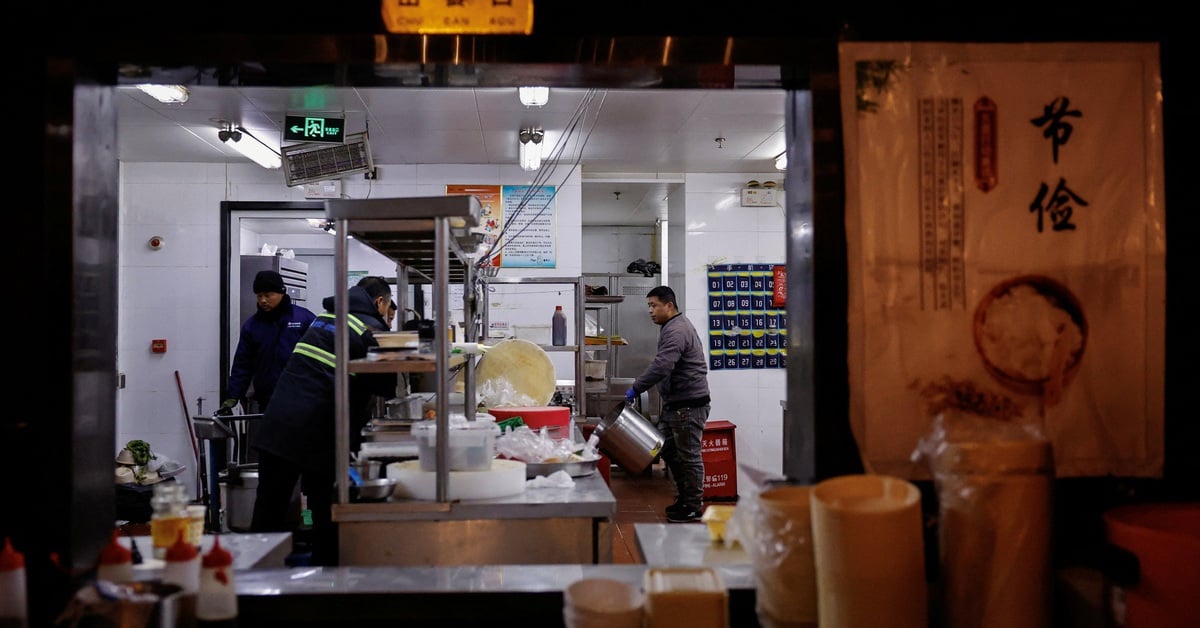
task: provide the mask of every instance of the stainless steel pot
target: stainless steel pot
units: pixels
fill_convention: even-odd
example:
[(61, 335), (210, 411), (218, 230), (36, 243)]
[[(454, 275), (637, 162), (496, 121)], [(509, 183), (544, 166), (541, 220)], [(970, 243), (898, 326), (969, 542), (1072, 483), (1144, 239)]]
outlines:
[(651, 422), (646, 419), (630, 405), (622, 401), (614, 407), (601, 421), (593, 431), (599, 438), (599, 447), (614, 461), (630, 474), (638, 474), (645, 470), (658, 455), (663, 445), (663, 436)]
[(221, 472), (220, 500), (224, 510), (223, 529), (241, 532), (249, 531), (252, 519), (259, 477), (257, 464), (247, 464), (245, 465), (232, 465)]

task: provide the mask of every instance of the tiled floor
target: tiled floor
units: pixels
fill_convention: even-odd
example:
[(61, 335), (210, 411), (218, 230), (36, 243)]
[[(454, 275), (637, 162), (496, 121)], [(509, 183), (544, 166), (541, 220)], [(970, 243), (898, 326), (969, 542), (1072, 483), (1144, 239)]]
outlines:
[[(610, 488), (617, 502), (613, 541), (613, 564), (638, 564), (644, 562), (638, 550), (634, 530), (634, 523), (667, 523), (664, 508), (673, 502), (676, 494), (674, 484), (665, 474), (663, 464), (660, 460), (646, 472), (636, 475), (631, 475), (614, 465), (610, 475)], [(703, 525), (698, 523), (676, 524), (677, 525)]]

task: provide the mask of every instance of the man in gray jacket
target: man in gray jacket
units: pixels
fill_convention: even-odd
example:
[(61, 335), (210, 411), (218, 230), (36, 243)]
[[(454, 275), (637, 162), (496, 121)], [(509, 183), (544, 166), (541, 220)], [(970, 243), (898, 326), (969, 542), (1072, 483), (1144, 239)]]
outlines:
[(693, 324), (680, 313), (674, 291), (666, 286), (657, 286), (646, 295), (650, 318), (661, 327), (655, 358), (626, 393), (626, 399), (630, 404), (643, 392), (657, 384), (663, 401), (663, 411), (658, 427), (665, 437), (661, 453), (675, 483), (678, 494), (674, 503), (665, 509), (669, 522), (689, 522), (698, 520), (702, 517), (704, 470), (702, 451), (703, 430), (710, 412), (710, 399), (707, 381), (707, 361), (701, 340)]

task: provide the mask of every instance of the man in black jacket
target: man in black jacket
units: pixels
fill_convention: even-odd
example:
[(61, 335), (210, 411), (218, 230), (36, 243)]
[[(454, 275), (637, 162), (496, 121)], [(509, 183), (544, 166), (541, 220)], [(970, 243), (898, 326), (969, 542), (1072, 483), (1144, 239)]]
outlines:
[[(287, 515), (297, 480), (307, 498), (313, 521), (313, 565), (337, 565), (337, 532), (331, 518), (331, 508), (334, 497), (335, 471), (335, 328), (334, 297), (328, 297), (322, 302), (326, 311), (319, 315), (299, 342), (276, 386), (275, 392), (264, 414), (253, 446), (259, 453), (259, 478), (251, 528), (255, 532), (289, 531)], [(386, 328), (378, 308), (366, 288), (356, 285), (348, 290), (349, 360), (366, 357), (369, 347), (379, 346), (371, 331)], [(367, 419), (367, 400), (372, 395), (395, 397), (396, 375), (356, 373), (350, 379), (350, 431), (361, 430)]]
[(704, 470), (702, 451), (703, 430), (710, 412), (710, 401), (704, 345), (692, 323), (680, 313), (674, 291), (666, 285), (653, 288), (647, 295), (647, 305), (651, 319), (661, 327), (655, 358), (626, 392), (627, 403), (633, 403), (637, 396), (657, 385), (663, 401), (663, 411), (658, 427), (665, 437), (661, 454), (675, 483), (678, 494), (674, 503), (666, 508), (668, 522), (689, 522), (698, 520), (702, 517)]

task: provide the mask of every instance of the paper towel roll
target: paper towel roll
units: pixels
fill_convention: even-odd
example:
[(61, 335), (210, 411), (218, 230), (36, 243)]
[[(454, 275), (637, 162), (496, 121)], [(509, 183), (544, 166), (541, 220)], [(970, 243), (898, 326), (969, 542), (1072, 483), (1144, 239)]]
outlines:
[(822, 481), (812, 488), (811, 499), (815, 570), (817, 575), (819, 625), (823, 628), (874, 628), (878, 626), (924, 628), (928, 626), (927, 601), (920, 494), (915, 485), (903, 479), (879, 475), (847, 475)]

